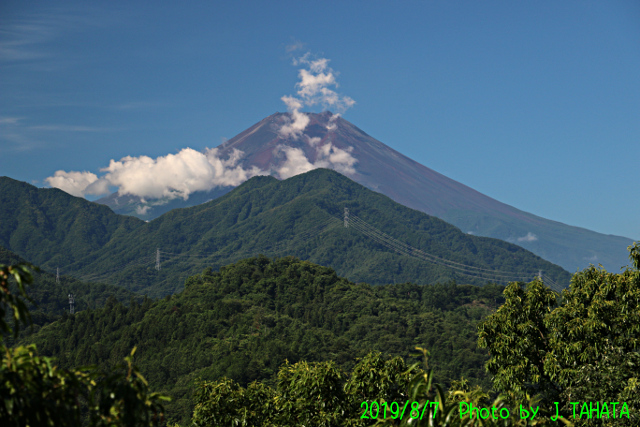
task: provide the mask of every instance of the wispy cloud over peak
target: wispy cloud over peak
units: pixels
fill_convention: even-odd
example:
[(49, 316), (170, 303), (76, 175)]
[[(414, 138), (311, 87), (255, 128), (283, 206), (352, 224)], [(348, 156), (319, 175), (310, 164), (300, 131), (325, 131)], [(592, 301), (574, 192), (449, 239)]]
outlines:
[(321, 106), (323, 110), (330, 109), (342, 114), (356, 103), (352, 98), (338, 94), (334, 89), (339, 88), (336, 79), (337, 74), (329, 65), (330, 59), (312, 57), (311, 53), (307, 53), (301, 56), (293, 59), (293, 65), (298, 66), (303, 66), (298, 73), (299, 81), (294, 85), (297, 89), (296, 96), (288, 95), (281, 97), (291, 115), (290, 119), (280, 128), (280, 135), (284, 138), (300, 138), (309, 122), (308, 117), (300, 111), (305, 107)]

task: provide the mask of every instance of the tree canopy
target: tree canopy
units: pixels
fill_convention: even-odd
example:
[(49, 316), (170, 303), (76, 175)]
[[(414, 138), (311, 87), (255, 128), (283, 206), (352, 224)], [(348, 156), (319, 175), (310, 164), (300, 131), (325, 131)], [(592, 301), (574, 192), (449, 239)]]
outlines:
[[(159, 426), (164, 420), (162, 401), (167, 400), (166, 396), (149, 391), (147, 382), (132, 361), (135, 347), (125, 359), (125, 363), (104, 371), (91, 367), (75, 369), (61, 369), (55, 366), (51, 358), (39, 356), (35, 345), (19, 346), (10, 349), (0, 342), (0, 352), (2, 356), (0, 367), (0, 423), (4, 426), (77, 426), (83, 424), (94, 427)], [(0, 331), (17, 335), (20, 325), (30, 323), (29, 311), (24, 300), (28, 299), (26, 288), (33, 280), (29, 264), (0, 265)], [(4, 316), (10, 312), (15, 320), (13, 329), (6, 321)], [(18, 290), (13, 292), (10, 285), (13, 281)]]
[(637, 243), (629, 248), (632, 265), (620, 273), (611, 273), (594, 266), (573, 275), (570, 288), (557, 295), (539, 282), (535, 281), (525, 286), (514, 282), (505, 289), (506, 301), (497, 311), (486, 318), (479, 326), (479, 345), (488, 349), (491, 355), (486, 367), (494, 377), (494, 385), (498, 391), (513, 391), (519, 400), (528, 395), (538, 397), (545, 408), (553, 408), (553, 402), (559, 402), (564, 416), (569, 416), (573, 409), (571, 402), (627, 402), (632, 420), (619, 420), (619, 424), (638, 425), (640, 405), (640, 247)]

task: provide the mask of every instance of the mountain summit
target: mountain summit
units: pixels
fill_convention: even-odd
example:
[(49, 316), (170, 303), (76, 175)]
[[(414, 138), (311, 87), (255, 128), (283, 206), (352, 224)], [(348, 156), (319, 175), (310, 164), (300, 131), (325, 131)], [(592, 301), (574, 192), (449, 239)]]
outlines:
[[(602, 234), (539, 217), (495, 200), (410, 159), (377, 140), (343, 118), (330, 112), (317, 113), (274, 113), (219, 146), (217, 151), (222, 158), (242, 154), (239, 164), (248, 169), (254, 166), (268, 174), (283, 179), (317, 168), (330, 168), (373, 190), (381, 193), (404, 205), (438, 217), (458, 227), (466, 233), (497, 238), (520, 245), (540, 256), (571, 271), (584, 268), (591, 263), (601, 263), (608, 269), (617, 269), (628, 263), (626, 247), (632, 243), (632, 239)], [(172, 208), (194, 205), (219, 196), (231, 188), (220, 188), (210, 193), (192, 195), (186, 202), (176, 200), (144, 219), (149, 219)], [(129, 202), (129, 211), (116, 204), (118, 198), (113, 195), (98, 201), (110, 206), (118, 213), (133, 213)]]
[[(289, 113), (275, 113), (218, 147), (221, 155), (231, 155), (234, 149), (244, 152), (242, 163), (245, 168), (256, 166), (279, 178), (287, 178), (295, 172), (301, 173), (316, 167), (328, 167), (342, 173), (360, 184), (386, 195), (404, 205), (437, 217), (444, 217), (453, 210), (466, 210), (491, 215), (517, 212), (516, 216), (528, 215), (505, 204), (501, 203), (414, 161), (375, 139), (346, 120), (329, 112), (317, 114), (306, 114), (310, 121), (299, 138), (283, 138), (279, 131), (290, 119)], [(482, 234), (478, 228), (460, 227), (466, 232), (470, 231), (474, 234)]]

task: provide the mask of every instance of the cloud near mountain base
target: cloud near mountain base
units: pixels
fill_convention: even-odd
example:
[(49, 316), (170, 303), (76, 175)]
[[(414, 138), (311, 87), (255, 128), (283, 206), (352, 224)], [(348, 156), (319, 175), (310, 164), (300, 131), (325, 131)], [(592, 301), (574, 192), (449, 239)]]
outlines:
[(88, 171), (80, 172), (75, 171), (67, 172), (60, 170), (55, 172), (54, 176), (44, 179), (51, 187), (58, 188), (76, 197), (83, 197), (87, 195), (100, 195), (109, 193), (108, 182), (99, 179), (97, 175)]
[(187, 147), (177, 153), (153, 158), (146, 156), (133, 157), (127, 156), (117, 161), (111, 160), (108, 167), (101, 169), (105, 174), (101, 177), (89, 172), (64, 171), (60, 170), (44, 180), (50, 185), (76, 196), (109, 194), (111, 187), (117, 187), (120, 195), (128, 194), (144, 198), (158, 199), (163, 198), (172, 199), (180, 197), (186, 200), (192, 192), (207, 191), (219, 186), (236, 186), (254, 176), (268, 174), (255, 166), (245, 170), (238, 163), (244, 153), (236, 148), (226, 160), (218, 156), (218, 148), (206, 149), (204, 153)]
[(520, 237), (517, 238), (517, 242), (533, 242), (538, 240), (538, 237), (534, 234), (532, 232), (528, 232), (527, 235)]
[(319, 168), (326, 168), (335, 170), (345, 175), (349, 175), (355, 173), (354, 165), (357, 163), (357, 159), (351, 155), (352, 147), (345, 149), (338, 148), (330, 142), (315, 147), (318, 142), (315, 138), (307, 138), (309, 145), (314, 146), (316, 150), (316, 158), (313, 163), (309, 160), (302, 149), (284, 145), (280, 145), (275, 149), (285, 154), (286, 160), (277, 170), (278, 175), (280, 179), (284, 179)]

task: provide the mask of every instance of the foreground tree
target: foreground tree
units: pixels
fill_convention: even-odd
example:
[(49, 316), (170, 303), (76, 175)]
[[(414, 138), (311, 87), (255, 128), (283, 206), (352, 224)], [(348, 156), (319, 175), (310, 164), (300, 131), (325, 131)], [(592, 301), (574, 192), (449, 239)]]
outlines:
[[(530, 426), (572, 426), (571, 422), (565, 419), (558, 423), (544, 417), (521, 419), (519, 409), (507, 406), (508, 398), (499, 397), (491, 403), (489, 395), (477, 387), (470, 390), (464, 380), (455, 384), (460, 387), (445, 393), (442, 387), (433, 382), (433, 374), (427, 363), (428, 351), (419, 349), (424, 353), (426, 372), (415, 365), (406, 367), (400, 358), (385, 360), (380, 353), (371, 353), (361, 360), (348, 378), (330, 362), (285, 364), (279, 372), (277, 390), (255, 381), (245, 389), (228, 379), (201, 383), (195, 394), (195, 408), (192, 422), (194, 426), (250, 426), (254, 427), (341, 426), (411, 427), (422, 426), (438, 427), (503, 426), (523, 427)], [(480, 416), (468, 410), (472, 405), (492, 409), (502, 414), (502, 418), (493, 418), (485, 408)], [(527, 400), (526, 405), (535, 406), (534, 400)]]
[(286, 364), (279, 369), (276, 390), (257, 382), (252, 383), (245, 389), (228, 379), (210, 382), (202, 382), (195, 394), (195, 407), (192, 421), (195, 426), (229, 425), (238, 426), (286, 427), (303, 426), (357, 426), (372, 425), (378, 415), (362, 417), (365, 411), (363, 402), (406, 401), (405, 392), (413, 373), (421, 371), (415, 367), (408, 368), (400, 357), (386, 360), (380, 352), (372, 352), (359, 361), (349, 377), (331, 361), (325, 362)]
[[(149, 426), (160, 425), (163, 421), (163, 401), (169, 398), (157, 393), (150, 392), (146, 381), (132, 362), (135, 347), (123, 364), (107, 372), (101, 372), (93, 367), (68, 370), (58, 369), (50, 358), (39, 356), (34, 345), (9, 348), (0, 342), (2, 357), (0, 368), (0, 426), (76, 426), (86, 424), (93, 426)], [(26, 325), (30, 317), (23, 299), (28, 299), (25, 286), (33, 282), (28, 263), (11, 266), (0, 265), (0, 330), (5, 334), (13, 333), (16, 338), (21, 323)], [(10, 312), (15, 321), (12, 329), (5, 319)], [(13, 281), (16, 286), (9, 286)]]
[(593, 266), (573, 276), (570, 288), (557, 295), (537, 280), (524, 287), (520, 284), (511, 284), (505, 289), (506, 303), (479, 326), (479, 346), (489, 348), (491, 356), (486, 368), (494, 375), (494, 387), (500, 391), (513, 391), (516, 401), (535, 396), (540, 399), (541, 407), (552, 413), (557, 401), (561, 412), (565, 417), (573, 415), (574, 402), (579, 402), (579, 409), (586, 402), (599, 402), (599, 408), (605, 402), (614, 402), (627, 403), (629, 416), (615, 419), (599, 417), (578, 420), (576, 424), (587, 423), (591, 425), (639, 425), (640, 397), (640, 245), (636, 243), (629, 247), (632, 266), (617, 274)]

